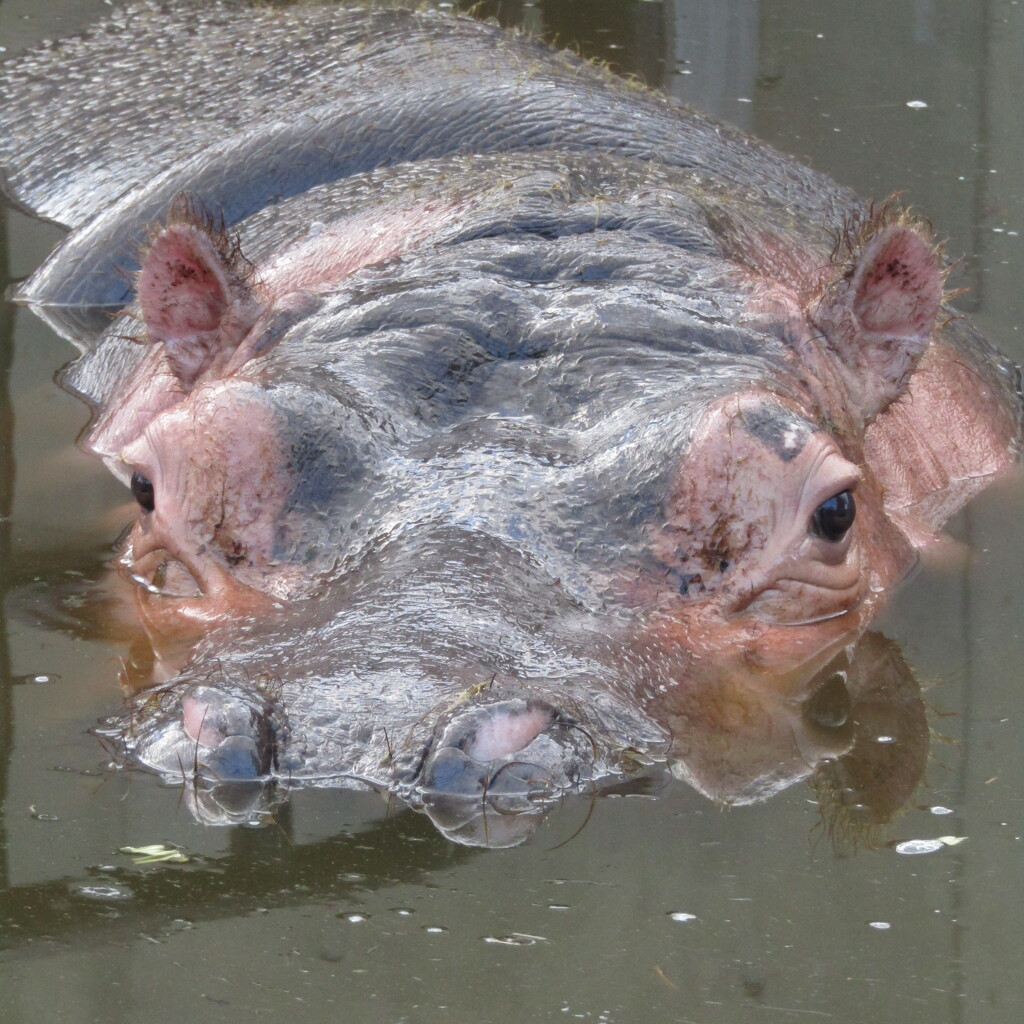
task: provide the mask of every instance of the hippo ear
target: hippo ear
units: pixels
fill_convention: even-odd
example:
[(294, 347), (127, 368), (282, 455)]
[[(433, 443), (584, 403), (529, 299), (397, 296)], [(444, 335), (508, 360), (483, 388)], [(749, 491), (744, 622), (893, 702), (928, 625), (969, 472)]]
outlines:
[(868, 422), (906, 390), (909, 378), (928, 345), (942, 301), (943, 267), (936, 247), (913, 225), (897, 223), (881, 227), (854, 251), (852, 267), (825, 292), (811, 317), (824, 333), (824, 339), (845, 369), (852, 402)]
[(155, 236), (143, 260), (137, 283), (138, 298), (149, 342), (163, 345), (170, 366), (186, 390), (190, 390), (201, 376), (222, 367), (252, 326), (258, 315), (258, 305), (239, 268), (245, 263), (238, 254), (227, 250), (223, 238), (197, 223), (171, 223)]

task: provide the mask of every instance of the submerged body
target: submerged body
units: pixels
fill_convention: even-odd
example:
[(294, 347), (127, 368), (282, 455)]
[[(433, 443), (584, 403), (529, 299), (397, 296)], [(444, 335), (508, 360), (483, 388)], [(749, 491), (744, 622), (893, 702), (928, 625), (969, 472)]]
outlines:
[[(196, 807), (210, 820), (247, 820), (268, 800), (272, 782), (340, 785), (356, 780), (399, 792), (465, 841), (515, 842), (538, 802), (595, 779), (620, 778), (658, 760), (712, 797), (734, 803), (758, 799), (855, 750), (852, 709), (886, 691), (914, 737), (904, 685), (883, 686), (857, 666), (878, 656), (873, 639), (856, 646), (880, 601), (955, 510), (1015, 459), (1020, 416), (1012, 369), (943, 305), (944, 262), (926, 227), (890, 204), (876, 208), (770, 149), (567, 57), (469, 20), (398, 11), (248, 10), (211, 4), (207, 53), (177, 52), (186, 4), (166, 14), (141, 8), (82, 42), (23, 60), (7, 73), (0, 149), (8, 190), (23, 203), (76, 229), (22, 293), (87, 350), (64, 377), (96, 410), (86, 441), (131, 488), (140, 509), (120, 560), (168, 680), (107, 727), (133, 758), (169, 776), (194, 778)], [(81, 75), (127, 34), (138, 42), (113, 84), (123, 95), (144, 85), (154, 39), (190, 89), (167, 132), (138, 131), (153, 111), (112, 102), (56, 188), (40, 112), (51, 99), (37, 83)], [(123, 305), (133, 241), (143, 245), (134, 306), (98, 339), (84, 311)], [(184, 636), (196, 639), (180, 665), (168, 651)], [(478, 828), (487, 801), (508, 813)]]

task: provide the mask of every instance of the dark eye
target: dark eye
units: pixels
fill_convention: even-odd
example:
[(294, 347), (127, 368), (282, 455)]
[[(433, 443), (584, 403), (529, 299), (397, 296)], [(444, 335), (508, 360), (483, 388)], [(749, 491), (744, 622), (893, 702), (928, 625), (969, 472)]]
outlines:
[(851, 490), (844, 490), (818, 506), (811, 518), (810, 533), (829, 542), (836, 542), (842, 539), (851, 527), (855, 519), (856, 509), (854, 498)]
[(132, 475), (130, 485), (132, 495), (143, 510), (147, 512), (153, 512), (155, 507), (155, 496), (153, 483), (136, 470)]

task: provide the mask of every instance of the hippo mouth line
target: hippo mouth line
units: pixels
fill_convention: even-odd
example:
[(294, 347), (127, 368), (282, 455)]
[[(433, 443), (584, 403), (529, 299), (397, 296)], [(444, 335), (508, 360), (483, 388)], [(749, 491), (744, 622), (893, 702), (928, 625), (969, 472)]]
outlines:
[(137, 551), (133, 539), (129, 539), (117, 562), (124, 576), (147, 596), (180, 600), (206, 597), (206, 589), (203, 585), (202, 576), (175, 552), (158, 543), (147, 550)]
[(225, 566), (219, 565), (213, 557), (198, 559), (182, 551), (153, 524), (138, 523), (128, 534), (116, 563), (121, 575), (133, 585), (137, 610), (148, 630), (177, 632), (183, 636), (201, 633), (213, 625), (243, 617), (265, 615), (281, 607), (272, 596), (240, 580)]

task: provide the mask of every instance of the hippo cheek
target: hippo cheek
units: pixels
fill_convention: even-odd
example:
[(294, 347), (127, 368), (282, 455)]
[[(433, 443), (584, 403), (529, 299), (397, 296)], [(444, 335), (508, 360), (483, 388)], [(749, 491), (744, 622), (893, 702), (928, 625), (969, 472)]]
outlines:
[(162, 416), (120, 454), (123, 462), (131, 471), (132, 489), (139, 506), (138, 520), (119, 559), (124, 574), (135, 584), (140, 613), (151, 635), (184, 631), (240, 616), (265, 614), (283, 586), (289, 567), (279, 568), (274, 557), (274, 534), (292, 484), (274, 415), (261, 388), (243, 383), (205, 385)]

